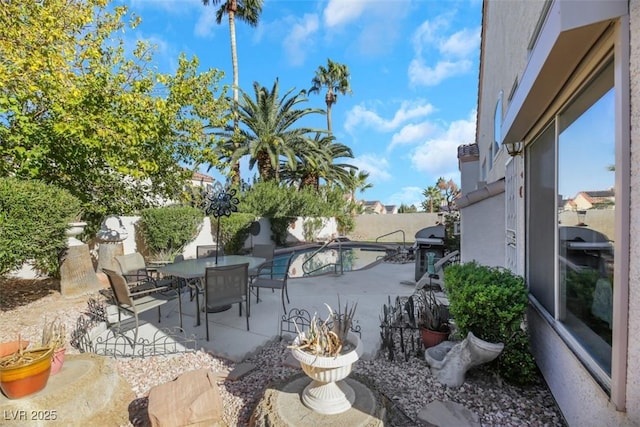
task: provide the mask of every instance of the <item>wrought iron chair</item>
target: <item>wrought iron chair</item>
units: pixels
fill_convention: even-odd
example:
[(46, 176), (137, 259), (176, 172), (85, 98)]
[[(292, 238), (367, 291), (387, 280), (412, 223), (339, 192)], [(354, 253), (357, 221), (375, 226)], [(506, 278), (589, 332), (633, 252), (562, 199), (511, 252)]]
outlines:
[(249, 330), (250, 302), (248, 295), (248, 263), (226, 266), (210, 267), (206, 268), (204, 290), (204, 305), (206, 329), (206, 338), (209, 342), (209, 330), (208, 315), (210, 311), (218, 311), (222, 307), (238, 303), (239, 305), (239, 315), (242, 316), (242, 303), (246, 302), (246, 309), (245, 311), (247, 330)]
[(206, 258), (215, 257), (217, 252), (217, 256), (224, 256), (224, 251), (223, 247), (216, 245), (201, 245), (196, 247), (196, 258)]
[(113, 270), (103, 269), (103, 272), (107, 275), (109, 282), (118, 311), (118, 327), (120, 330), (121, 324), (121, 313), (123, 312), (134, 315), (135, 321), (135, 330), (134, 334), (133, 345), (137, 342), (138, 331), (139, 327), (139, 313), (145, 312), (154, 308), (158, 308), (158, 322), (161, 322), (161, 306), (177, 298), (180, 318), (180, 328), (182, 328), (182, 320), (181, 299), (180, 292), (168, 286), (157, 287), (137, 292), (131, 292), (128, 283), (122, 274)]
[(286, 307), (284, 299), (286, 293), (287, 303), (290, 303), (287, 288), (287, 283), (289, 276), (289, 270), (294, 256), (293, 252), (287, 261), (287, 262), (282, 273), (278, 272), (278, 265), (274, 264), (274, 260), (266, 262), (259, 267), (257, 272), (250, 284), (250, 288), (256, 288), (256, 302), (260, 302), (259, 293), (259, 288), (281, 289), (281, 299), (284, 313), (286, 314)]

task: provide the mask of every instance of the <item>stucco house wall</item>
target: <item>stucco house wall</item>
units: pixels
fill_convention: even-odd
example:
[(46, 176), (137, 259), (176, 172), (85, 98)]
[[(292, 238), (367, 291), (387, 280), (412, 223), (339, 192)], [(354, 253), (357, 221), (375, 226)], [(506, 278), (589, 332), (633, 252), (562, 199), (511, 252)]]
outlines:
[(483, 265), (496, 266), (503, 266), (505, 257), (504, 244), (495, 244), (505, 240), (504, 192), (473, 204), (461, 209), (461, 262), (475, 261)]
[[(640, 121), (640, 0), (616, 1), (563, 2), (559, 0), (516, 2), (486, 0), (483, 9), (483, 34), (477, 131), (477, 142), (480, 148), (479, 165), (487, 164), (494, 132), (494, 112), (499, 93), (503, 93), (502, 136), (512, 141), (523, 140), (530, 141), (542, 128), (547, 108), (564, 89), (566, 80), (579, 65), (580, 55), (587, 54), (594, 40), (574, 36), (579, 34), (598, 37), (595, 31), (589, 34), (588, 24), (599, 23), (599, 28), (618, 28), (616, 39), (616, 89), (617, 101), (616, 122), (621, 127), (616, 134), (617, 147), (616, 176), (623, 176), (616, 183), (616, 233), (606, 229), (609, 236), (615, 236), (619, 242), (629, 237), (628, 261), (625, 254), (616, 251), (617, 276), (622, 282), (616, 292), (628, 286), (627, 298), (619, 300), (614, 312), (620, 313), (614, 331), (613, 358), (610, 385), (600, 383), (579, 358), (566, 333), (562, 334), (562, 325), (545, 311), (530, 305), (528, 322), (534, 356), (553, 394), (570, 426), (640, 426), (640, 341), (636, 337), (640, 336), (640, 226), (640, 132), (637, 125)], [(469, 231), (486, 215), (481, 205), (489, 202), (500, 205), (494, 197), (469, 204), (461, 209), (461, 223), (462, 231), (461, 256), (463, 260), (476, 257), (478, 247), (487, 237)], [(493, 161), (494, 167), (486, 173), (486, 184), (504, 177), (507, 155), (503, 147)], [(554, 32), (559, 29), (541, 26), (546, 16), (562, 28), (558, 37), (564, 37), (565, 54), (576, 55), (569, 60), (558, 53)], [(615, 211), (589, 210), (586, 221), (590, 227), (601, 228), (612, 222), (599, 217), (610, 215)], [(576, 212), (564, 212), (558, 218), (563, 224), (574, 225)], [(627, 160), (626, 143), (630, 142), (630, 174), (618, 167)], [(554, 60), (544, 75), (540, 59), (548, 60), (555, 53)], [(538, 27), (543, 30), (533, 44), (532, 37)], [(629, 192), (629, 207), (619, 193)], [(630, 104), (630, 116), (624, 108), (627, 96)], [(494, 244), (504, 246), (504, 236)], [(503, 216), (510, 208), (502, 204)], [(543, 75), (543, 80), (526, 80)], [(551, 50), (536, 49), (545, 44)], [(522, 214), (520, 226), (527, 220)]]

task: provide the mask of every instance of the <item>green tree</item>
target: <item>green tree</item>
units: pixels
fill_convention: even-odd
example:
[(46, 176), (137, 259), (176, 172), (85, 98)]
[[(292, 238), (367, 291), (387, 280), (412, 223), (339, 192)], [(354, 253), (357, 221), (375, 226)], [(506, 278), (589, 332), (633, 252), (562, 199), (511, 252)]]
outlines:
[(367, 182), (370, 175), (367, 171), (357, 171), (353, 169), (349, 171), (349, 176), (346, 181), (346, 188), (349, 192), (352, 203), (357, 201), (355, 196), (357, 191), (362, 193), (368, 189), (373, 187), (373, 184)]
[(97, 223), (105, 213), (129, 213), (175, 196), (190, 173), (179, 164), (217, 163), (218, 153), (206, 148), (211, 144), (205, 125), (219, 126), (228, 107), (224, 96), (214, 96), (221, 73), (215, 70), (198, 73), (198, 59), (180, 58), (176, 75), (155, 74), (151, 65), (153, 49), (148, 43), (139, 42), (133, 52), (126, 52), (124, 39), (117, 35), (134, 28), (141, 21), (136, 16), (128, 16), (126, 7), (110, 7), (107, 0), (66, 1), (52, 0), (44, 2), (4, 2), (0, 11), (0, 104), (0, 175), (38, 179), (65, 189), (82, 201), (85, 218)]
[[(263, 0), (229, 0), (225, 1), (219, 0), (202, 0), (204, 6), (211, 4), (215, 6), (220, 5), (216, 13), (216, 21), (220, 26), (224, 14), (228, 16), (230, 39), (232, 64), (233, 72), (233, 100), (236, 105), (239, 99), (238, 93), (239, 85), (239, 78), (236, 37), (235, 24), (235, 19), (237, 18), (253, 27), (258, 25), (260, 16), (262, 12)], [(233, 165), (232, 178), (236, 184), (240, 182), (240, 173), (239, 164)], [(234, 121), (238, 119), (234, 115)], [(237, 121), (233, 124), (237, 125)]]
[(281, 163), (281, 179), (300, 188), (311, 188), (318, 190), (320, 186), (320, 180), (323, 179), (326, 184), (331, 186), (335, 183), (347, 182), (350, 176), (349, 171), (358, 167), (345, 163), (341, 163), (338, 159), (347, 158), (353, 158), (352, 150), (343, 144), (335, 142), (335, 136), (317, 133), (312, 141), (306, 140), (298, 147), (294, 147), (296, 154), (297, 161), (294, 169), (286, 162)]
[[(300, 150), (304, 146), (312, 143), (308, 135), (322, 130), (306, 127), (296, 127), (301, 119), (309, 115), (325, 113), (320, 109), (314, 108), (307, 108), (297, 109), (298, 104), (308, 101), (303, 90), (294, 94), (292, 88), (279, 98), (279, 84), (277, 78), (271, 90), (254, 81), (254, 100), (245, 92), (241, 90), (241, 100), (238, 111), (238, 116), (240, 121), (239, 138), (235, 138), (234, 128), (227, 126), (224, 132), (219, 133), (224, 139), (223, 144), (224, 148), (231, 152), (230, 162), (235, 165), (242, 157), (249, 156), (249, 165), (251, 169), (257, 164), (259, 176), (262, 180), (277, 179), (280, 166), (280, 158), (285, 157), (293, 169), (296, 164), (296, 150)], [(236, 140), (240, 141), (240, 146), (234, 147)]]
[(417, 211), (417, 207), (414, 205), (405, 205), (403, 202), (398, 209), (398, 213), (416, 213)]
[(434, 186), (430, 186), (425, 189), (422, 194), (427, 199), (422, 202), (422, 206), (425, 211), (431, 213), (436, 212), (440, 210), (440, 206), (443, 200), (443, 197), (440, 189), (437, 184)]
[(309, 90), (310, 93), (319, 93), (322, 88), (327, 88), (327, 92), (325, 96), (325, 102), (327, 106), (327, 130), (332, 133), (331, 113), (333, 104), (337, 102), (338, 92), (344, 95), (352, 93), (349, 80), (350, 74), (348, 67), (344, 64), (341, 64), (328, 59), (326, 68), (320, 64), (312, 81), (312, 86)]

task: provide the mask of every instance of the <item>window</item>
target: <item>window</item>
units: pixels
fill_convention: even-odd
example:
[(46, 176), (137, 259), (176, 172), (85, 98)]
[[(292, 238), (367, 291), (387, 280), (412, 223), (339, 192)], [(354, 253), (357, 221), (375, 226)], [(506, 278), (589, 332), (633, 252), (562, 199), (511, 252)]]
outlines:
[(494, 135), (491, 153), (493, 153), (491, 157), (495, 157), (500, 149), (500, 145), (502, 142), (501, 128), (502, 124), (502, 91), (500, 91), (494, 114)]
[[(551, 123), (527, 148), (528, 164), (527, 277), (531, 293), (545, 310), (558, 321), (562, 334), (569, 335), (580, 348), (576, 353), (594, 363), (607, 375), (611, 376), (611, 355), (613, 304), (613, 283), (615, 212), (615, 149), (614, 68), (612, 61), (600, 70), (577, 95), (560, 110)], [(560, 209), (567, 206), (572, 209)]]

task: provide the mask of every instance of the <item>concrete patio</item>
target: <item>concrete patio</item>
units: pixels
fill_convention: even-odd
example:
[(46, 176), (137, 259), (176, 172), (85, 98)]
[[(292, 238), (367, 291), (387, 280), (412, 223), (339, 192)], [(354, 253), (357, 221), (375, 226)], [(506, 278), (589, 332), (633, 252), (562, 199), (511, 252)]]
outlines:
[[(342, 308), (346, 303), (358, 305), (355, 317), (356, 324), (360, 326), (364, 348), (363, 359), (373, 359), (380, 346), (380, 316), (389, 296), (394, 300), (396, 296), (410, 295), (415, 287), (405, 283), (412, 282), (415, 268), (413, 263), (400, 264), (383, 262), (370, 268), (336, 275), (289, 279), (288, 286), (290, 302), (287, 306), (287, 312), (293, 308), (306, 310), (313, 316), (315, 312), (324, 319), (328, 314), (325, 302), (334, 309), (338, 309), (338, 297)], [(250, 331), (246, 330), (245, 318), (239, 316), (237, 304), (227, 311), (209, 314), (210, 341), (206, 340), (204, 313), (200, 312), (202, 325), (195, 327), (196, 315), (195, 300), (189, 301), (189, 292), (185, 290), (182, 295), (183, 328), (187, 337), (195, 336), (197, 348), (236, 362), (243, 360), (280, 335), (281, 323), (283, 314), (279, 291), (273, 292), (263, 288), (260, 293), (261, 302), (257, 304), (255, 295), (251, 295)], [(140, 338), (157, 341), (162, 334), (158, 329), (179, 326), (177, 304), (172, 302), (162, 307), (162, 322), (158, 324), (157, 312), (153, 310), (141, 314)], [(104, 332), (102, 340), (108, 335)]]

